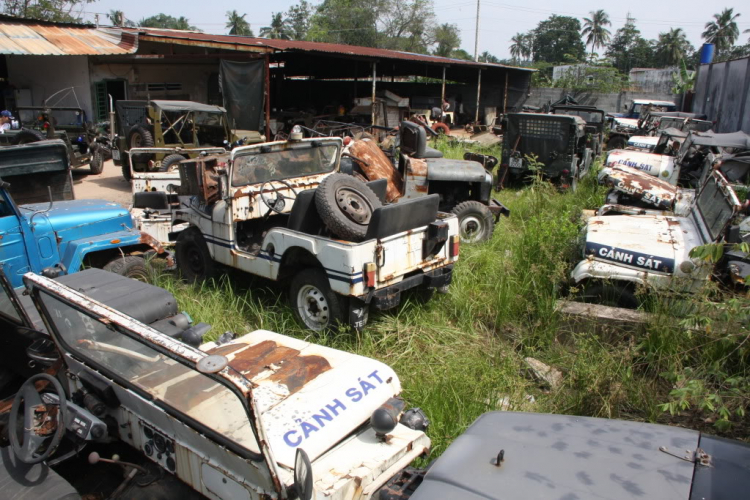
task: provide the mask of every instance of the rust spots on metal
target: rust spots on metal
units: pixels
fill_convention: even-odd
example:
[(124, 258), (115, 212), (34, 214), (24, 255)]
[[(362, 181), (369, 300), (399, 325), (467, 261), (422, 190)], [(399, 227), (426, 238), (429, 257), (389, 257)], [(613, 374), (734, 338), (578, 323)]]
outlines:
[(349, 148), (349, 153), (357, 159), (354, 159), (365, 174), (368, 180), (372, 181), (380, 179), (387, 179), (386, 201), (392, 202), (402, 196), (403, 192), (403, 180), (401, 175), (378, 145), (376, 141), (367, 138), (353, 141)]
[(147, 233), (141, 231), (140, 234), (139, 241), (141, 244), (145, 244), (153, 248), (160, 255), (165, 253), (165, 249), (162, 246), (159, 241)]
[(210, 355), (221, 355), (226, 356), (245, 347), (243, 344), (239, 343), (235, 344), (233, 343), (231, 344), (227, 344), (215, 347), (206, 351)]
[(300, 350), (278, 345), (275, 341), (267, 340), (230, 354), (230, 366), (250, 379), (268, 370), (275, 372), (268, 377), (271, 381), (287, 386), (290, 394), (295, 392), (322, 373), (331, 369), (330, 363), (324, 357), (317, 355), (300, 355)]
[(428, 186), (426, 185), (416, 185), (415, 187), (415, 191), (427, 193), (428, 191)]
[(57, 421), (59, 409), (59, 405), (49, 404), (51, 405), (41, 404), (33, 406), (34, 418), (34, 425), (32, 429), (35, 434), (39, 436), (48, 436), (54, 433), (57, 429), (58, 423)]
[(600, 220), (595, 220), (590, 222), (591, 225), (600, 225), (604, 224), (604, 221)]
[(419, 176), (423, 177), (427, 176), (428, 169), (426, 160), (414, 158), (409, 158), (409, 169), (411, 173), (415, 176)]
[(680, 226), (680, 224), (678, 220), (667, 218), (666, 221), (669, 226)]
[(637, 199), (641, 199), (660, 207), (670, 209), (677, 196), (678, 192), (677, 187), (672, 185), (665, 181), (634, 168), (620, 165), (610, 167), (606, 183), (613, 185), (616, 189), (625, 193)]

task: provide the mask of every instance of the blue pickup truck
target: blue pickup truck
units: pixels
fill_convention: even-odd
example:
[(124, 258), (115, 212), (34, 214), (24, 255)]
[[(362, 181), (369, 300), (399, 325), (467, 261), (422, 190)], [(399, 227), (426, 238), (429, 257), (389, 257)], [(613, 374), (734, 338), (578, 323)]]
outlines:
[(50, 277), (73, 273), (85, 267), (96, 267), (134, 278), (147, 278), (144, 255), (151, 253), (167, 258), (170, 265), (171, 256), (152, 237), (135, 229), (129, 211), (118, 204), (102, 200), (75, 200), (66, 146), (58, 139), (0, 149), (0, 264), (13, 287), (22, 286), (22, 275), (30, 271)]

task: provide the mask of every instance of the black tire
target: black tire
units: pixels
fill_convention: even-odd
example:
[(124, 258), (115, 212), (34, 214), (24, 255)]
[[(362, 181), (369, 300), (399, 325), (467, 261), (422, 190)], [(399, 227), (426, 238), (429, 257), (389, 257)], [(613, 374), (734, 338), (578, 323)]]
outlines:
[(584, 286), (582, 290), (576, 295), (577, 299), (583, 302), (603, 305), (613, 307), (632, 309), (638, 309), (640, 302), (632, 291), (625, 285), (613, 283), (592, 283)]
[(104, 157), (103, 153), (101, 149), (95, 149), (92, 153), (89, 165), (91, 174), (96, 175), (103, 173), (104, 163)]
[(462, 243), (473, 243), (485, 241), (491, 239), (494, 229), (494, 217), (486, 205), (476, 201), (465, 201), (455, 206), (451, 212), (459, 218), (459, 230)]
[(168, 156), (163, 159), (159, 168), (159, 172), (169, 172), (170, 168), (174, 165), (186, 159), (186, 157), (182, 155), (178, 154), (173, 154)]
[(615, 149), (624, 149), (627, 145), (627, 138), (618, 135), (609, 139), (607, 143), (607, 151), (611, 151)]
[(17, 134), (13, 140), (13, 145), (17, 145), (31, 143), (41, 141), (46, 139), (45, 135), (38, 131), (30, 129), (23, 129)]
[(290, 302), (295, 318), (304, 326), (313, 331), (336, 331), (341, 325), (345, 324), (345, 298), (337, 294), (331, 290), (329, 281), (325, 271), (319, 268), (308, 268), (300, 272), (292, 279), (290, 287)]
[(206, 242), (199, 230), (196, 228), (189, 228), (182, 231), (177, 238), (175, 249), (177, 265), (182, 275), (183, 279), (191, 283), (196, 283), (206, 281), (212, 279), (216, 276), (216, 267), (210, 253)]
[(103, 268), (104, 270), (130, 278), (145, 282), (149, 282), (150, 278), (150, 274), (146, 265), (145, 259), (139, 256), (120, 256), (107, 263)]
[(132, 173), (131, 171), (129, 158), (126, 156), (124, 156), (121, 161), (121, 166), (123, 178), (127, 181), (130, 182), (132, 181)]
[[(127, 140), (127, 150), (135, 148), (154, 147), (155, 143), (152, 134), (145, 125), (137, 124), (132, 126), (128, 133)], [(151, 155), (146, 153), (137, 154), (131, 155), (133, 161), (138, 162), (146, 162), (150, 159)]]
[(340, 173), (336, 173), (325, 178), (318, 188), (315, 197), (316, 207), (321, 218), (333, 234), (342, 239), (354, 242), (362, 241), (365, 237), (370, 219), (374, 210), (383, 206), (375, 194), (366, 184), (355, 177)]

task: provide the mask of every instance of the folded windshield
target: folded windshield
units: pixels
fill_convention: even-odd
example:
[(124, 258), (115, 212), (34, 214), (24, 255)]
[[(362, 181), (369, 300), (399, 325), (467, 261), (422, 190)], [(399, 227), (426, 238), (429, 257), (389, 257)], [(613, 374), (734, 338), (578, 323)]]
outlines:
[(336, 165), (338, 146), (334, 144), (315, 146), (311, 143), (302, 143), (299, 148), (288, 148), (278, 151), (263, 153), (256, 150), (249, 154), (236, 157), (233, 162), (232, 185), (236, 187), (269, 181), (332, 172)]
[(729, 198), (723, 193), (714, 177), (708, 180), (698, 198), (697, 203), (697, 207), (709, 232), (712, 241), (716, 241), (721, 235), (722, 231), (733, 215), (733, 206)]

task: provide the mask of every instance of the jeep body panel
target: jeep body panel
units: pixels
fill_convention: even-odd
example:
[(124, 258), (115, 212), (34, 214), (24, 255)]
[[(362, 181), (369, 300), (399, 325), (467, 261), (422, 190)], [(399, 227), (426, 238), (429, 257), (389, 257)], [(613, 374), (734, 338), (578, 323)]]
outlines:
[(614, 150), (608, 153), (604, 165), (608, 167), (623, 166), (635, 168), (670, 184), (676, 185), (679, 173), (679, 169), (675, 169), (675, 158), (667, 155), (661, 155), (639, 151), (627, 150)]
[(640, 150), (647, 152), (652, 152), (660, 140), (658, 136), (631, 136), (628, 140), (627, 147), (631, 149)]
[[(312, 461), (315, 498), (366, 500), (391, 477), (431, 446), (426, 435), (397, 423), (387, 439), (377, 438), (368, 421), (373, 412), (402, 390), (397, 376), (388, 366), (371, 359), (259, 329), (220, 345), (211, 343), (195, 348), (162, 334), (131, 317), (47, 278), (27, 273), (25, 281), (66, 360), (72, 392), (81, 388), (81, 380), (95, 380), (113, 392), (117, 402), (106, 411), (125, 432), (119, 432), (119, 438), (208, 498), (285, 498), (293, 480), (296, 449), (303, 449)], [(153, 453), (154, 435), (158, 433), (173, 451), (169, 453)], [(86, 343), (76, 341), (81, 320), (86, 327)], [(220, 363), (217, 369), (200, 369), (208, 359)]]
[(72, 200), (75, 196), (67, 147), (61, 140), (45, 140), (26, 144), (0, 148), (0, 179), (9, 183), (8, 190), (15, 203), (21, 205), (31, 203)]

